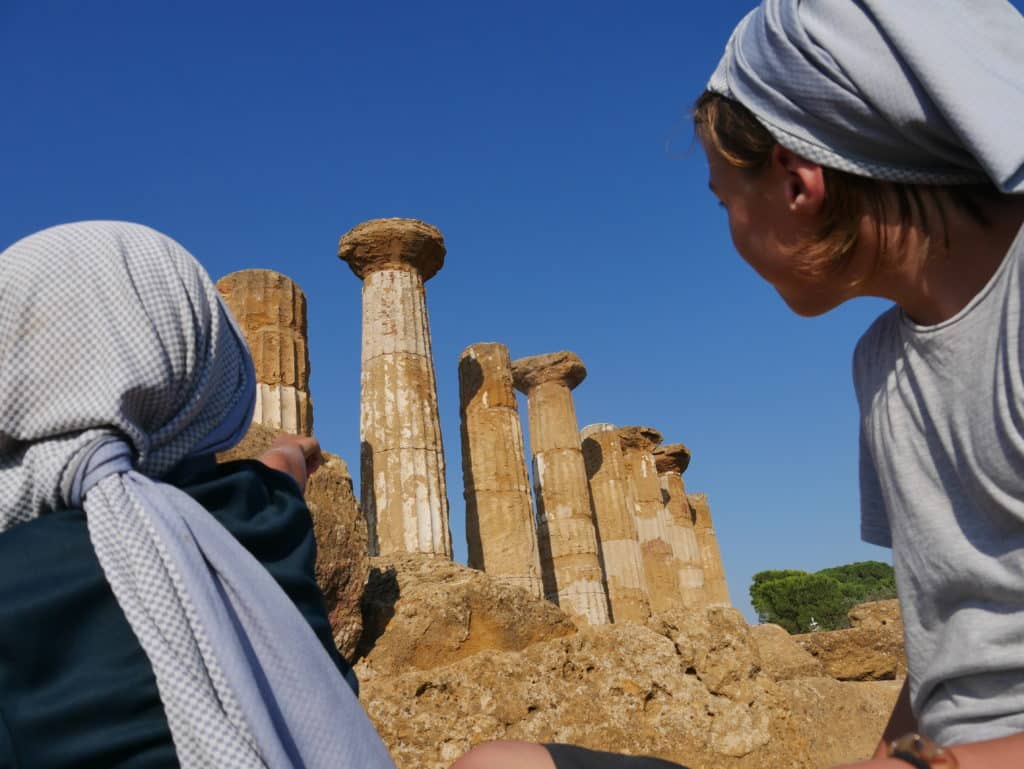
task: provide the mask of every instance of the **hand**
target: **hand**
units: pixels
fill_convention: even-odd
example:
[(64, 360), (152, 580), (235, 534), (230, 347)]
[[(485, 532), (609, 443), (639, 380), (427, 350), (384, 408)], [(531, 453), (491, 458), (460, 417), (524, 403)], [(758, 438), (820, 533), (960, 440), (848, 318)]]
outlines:
[(282, 434), (275, 439), (270, 448), (259, 457), (258, 461), (273, 469), (283, 472), (295, 479), (304, 494), (308, 477), (318, 469), (324, 462), (319, 442), (316, 438), (309, 436)]

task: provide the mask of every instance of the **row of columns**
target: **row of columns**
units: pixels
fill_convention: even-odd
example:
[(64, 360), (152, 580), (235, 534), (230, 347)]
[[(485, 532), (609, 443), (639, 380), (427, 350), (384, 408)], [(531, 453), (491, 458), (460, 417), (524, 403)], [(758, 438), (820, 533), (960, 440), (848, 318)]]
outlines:
[[(583, 381), (587, 371), (579, 357), (568, 351), (512, 360), (504, 344), (485, 343), (468, 346), (459, 361), (463, 469), (470, 565), (557, 603), (571, 615), (592, 624), (632, 620), (682, 607), (729, 602), (706, 497), (686, 494), (682, 478), (690, 453), (682, 444), (661, 445), (662, 435), (652, 428), (592, 424), (579, 431), (571, 391)], [(429, 224), (411, 219), (380, 219), (359, 224), (340, 239), (338, 255), (363, 282), (360, 434), (361, 505), (369, 526), (371, 555), (416, 551), (451, 558), (444, 455), (424, 284), (442, 268), (446, 251), (441, 233)], [(286, 276), (266, 270), (248, 270), (222, 278), (217, 285), (251, 346), (259, 384), (255, 421), (288, 432), (312, 434), (305, 296)], [(534, 488), (531, 496), (515, 389), (527, 395)]]

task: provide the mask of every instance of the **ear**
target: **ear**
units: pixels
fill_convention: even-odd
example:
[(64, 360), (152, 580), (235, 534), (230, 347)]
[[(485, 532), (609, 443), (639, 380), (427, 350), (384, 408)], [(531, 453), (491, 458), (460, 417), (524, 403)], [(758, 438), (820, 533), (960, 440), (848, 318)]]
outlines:
[(772, 151), (771, 163), (773, 168), (777, 170), (784, 187), (785, 201), (791, 211), (800, 214), (816, 215), (821, 211), (825, 200), (825, 187), (823, 170), (821, 166), (798, 155), (776, 143)]

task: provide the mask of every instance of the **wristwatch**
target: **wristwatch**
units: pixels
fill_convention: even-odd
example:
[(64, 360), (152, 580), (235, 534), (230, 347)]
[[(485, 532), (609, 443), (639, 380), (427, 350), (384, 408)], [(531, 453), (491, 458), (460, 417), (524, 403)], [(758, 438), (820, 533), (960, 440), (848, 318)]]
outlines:
[(889, 743), (888, 757), (899, 759), (919, 769), (958, 769), (959, 765), (955, 755), (947, 749), (938, 745), (917, 733), (909, 733)]

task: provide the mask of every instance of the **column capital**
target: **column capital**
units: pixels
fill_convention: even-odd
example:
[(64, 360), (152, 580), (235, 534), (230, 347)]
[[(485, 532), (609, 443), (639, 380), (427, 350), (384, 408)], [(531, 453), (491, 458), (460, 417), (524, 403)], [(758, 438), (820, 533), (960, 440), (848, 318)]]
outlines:
[(654, 455), (658, 474), (671, 473), (683, 474), (691, 461), (691, 452), (685, 444), (679, 443), (663, 444), (655, 450)]
[(527, 394), (539, 385), (550, 382), (560, 382), (572, 390), (585, 379), (587, 372), (582, 360), (574, 353), (568, 350), (552, 353), (520, 358), (512, 362), (513, 380), (516, 389)]
[(384, 218), (366, 221), (354, 227), (340, 238), (337, 257), (348, 263), (353, 272), (362, 279), (374, 272), (386, 269), (413, 269), (426, 281), (438, 272), (443, 265), (446, 251), (442, 234), (436, 227), (420, 220), (404, 218)]
[(619, 429), (619, 438), (623, 449), (638, 449), (642, 451), (653, 452), (663, 439), (662, 433), (653, 427), (641, 426), (628, 426)]

